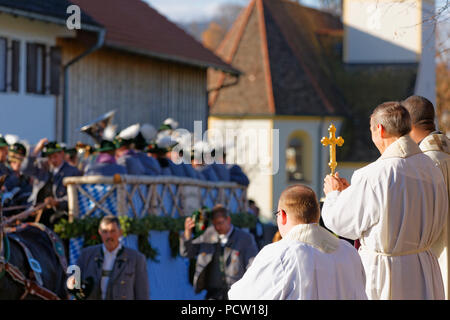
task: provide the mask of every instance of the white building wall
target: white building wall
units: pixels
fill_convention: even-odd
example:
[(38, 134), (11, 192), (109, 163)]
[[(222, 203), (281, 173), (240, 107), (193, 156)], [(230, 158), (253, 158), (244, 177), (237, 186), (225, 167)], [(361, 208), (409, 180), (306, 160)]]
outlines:
[(6, 37), (11, 39), (20, 41), (20, 66), (19, 89), (19, 93), (8, 93), (0, 92), (0, 134), (6, 134), (8, 133), (15, 134), (33, 144), (43, 137), (51, 139), (55, 139), (55, 108), (56, 100), (54, 95), (43, 95), (26, 93), (26, 42), (37, 42), (51, 46), (55, 45), (57, 37), (68, 36), (74, 36), (73, 32), (61, 26), (29, 19), (11, 16), (6, 14), (0, 14), (0, 37)]
[(436, 107), (436, 73), (435, 58), (436, 54), (435, 35), (436, 22), (433, 18), (435, 11), (434, 1), (430, 0), (424, 0), (422, 4), (423, 8), (422, 13), (422, 23), (421, 21), (422, 29), (421, 44), (422, 48), (421, 53), (421, 58), (415, 88), (415, 94), (423, 96), (430, 100)]
[(377, 0), (344, 0), (343, 13), (344, 29), (345, 33), (344, 42), (344, 62), (349, 63), (414, 63), (419, 61), (421, 52), (422, 18), (422, 0), (385, 0), (381, 1)]
[[(229, 143), (224, 142), (228, 148), (227, 155), (227, 162), (234, 160), (239, 164), (247, 175), (250, 181), (247, 195), (249, 199), (253, 199), (260, 208), (261, 217), (271, 220), (271, 216), (273, 205), (272, 201), (273, 197), (272, 184), (273, 172), (277, 171), (277, 164), (272, 158), (273, 143), (272, 142), (272, 119), (235, 119), (210, 117), (208, 124), (209, 132), (212, 133), (212, 130), (217, 130), (226, 134), (227, 130), (238, 137), (238, 141), (232, 149)], [(253, 133), (257, 133), (255, 140)], [(238, 160), (237, 155), (242, 158)], [(208, 135), (211, 139), (213, 135)]]

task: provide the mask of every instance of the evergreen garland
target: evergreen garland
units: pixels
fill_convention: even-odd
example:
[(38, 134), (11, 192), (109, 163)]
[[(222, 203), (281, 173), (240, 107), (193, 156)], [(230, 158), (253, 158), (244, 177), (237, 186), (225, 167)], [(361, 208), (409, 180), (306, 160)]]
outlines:
[[(143, 218), (131, 218), (127, 216), (120, 216), (119, 219), (124, 237), (128, 235), (138, 235), (138, 247), (140, 252), (153, 261), (157, 262), (158, 251), (151, 246), (148, 240), (150, 230), (159, 231), (169, 231), (168, 239), (171, 251), (171, 255), (174, 259), (179, 253), (179, 233), (184, 230), (184, 223), (185, 217), (176, 218), (160, 216), (147, 216)], [(86, 217), (81, 219), (75, 219), (71, 224), (66, 220), (62, 220), (54, 226), (54, 231), (63, 239), (67, 239), (80, 237), (84, 237), (84, 247), (99, 244), (101, 243), (101, 239), (98, 233), (98, 228), (101, 218), (91, 217)], [(233, 225), (242, 228), (254, 228), (256, 224), (257, 218), (252, 214), (246, 213), (231, 214)]]

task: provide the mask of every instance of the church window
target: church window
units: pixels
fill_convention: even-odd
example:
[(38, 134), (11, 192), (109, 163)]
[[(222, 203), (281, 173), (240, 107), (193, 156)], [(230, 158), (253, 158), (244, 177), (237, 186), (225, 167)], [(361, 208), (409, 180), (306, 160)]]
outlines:
[(304, 162), (303, 158), (304, 156), (304, 148), (303, 143), (301, 139), (297, 137), (292, 137), (289, 141), (288, 146), (286, 150), (286, 169), (288, 177), (288, 181), (301, 181), (305, 180), (304, 169)]

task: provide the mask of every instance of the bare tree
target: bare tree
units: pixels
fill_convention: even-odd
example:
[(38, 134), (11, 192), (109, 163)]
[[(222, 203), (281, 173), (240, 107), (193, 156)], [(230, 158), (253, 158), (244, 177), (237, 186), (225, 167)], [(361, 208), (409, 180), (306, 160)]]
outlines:
[(202, 42), (204, 46), (214, 51), (219, 45), (237, 18), (243, 7), (239, 5), (233, 4), (229, 4), (225, 3), (220, 6), (217, 14), (213, 18), (207, 29), (202, 33)]

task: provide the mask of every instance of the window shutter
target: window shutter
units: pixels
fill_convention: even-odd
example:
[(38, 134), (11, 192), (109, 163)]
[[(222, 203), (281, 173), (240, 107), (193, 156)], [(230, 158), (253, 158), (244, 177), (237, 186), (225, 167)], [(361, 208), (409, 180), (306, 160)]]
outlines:
[(6, 91), (7, 87), (7, 55), (8, 53), (7, 42), (6, 38), (0, 38), (0, 92)]
[(32, 43), (27, 43), (27, 92), (30, 93), (36, 93), (36, 81), (37, 83), (36, 75), (36, 71), (37, 67), (36, 58), (37, 54), (36, 53), (36, 45)]
[(20, 67), (20, 42), (16, 40), (12, 40), (12, 69), (11, 86), (11, 90), (14, 92), (19, 92)]
[(59, 47), (51, 47), (50, 50), (50, 93), (55, 95), (59, 95), (60, 91), (60, 77), (61, 67), (62, 57), (61, 48)]

